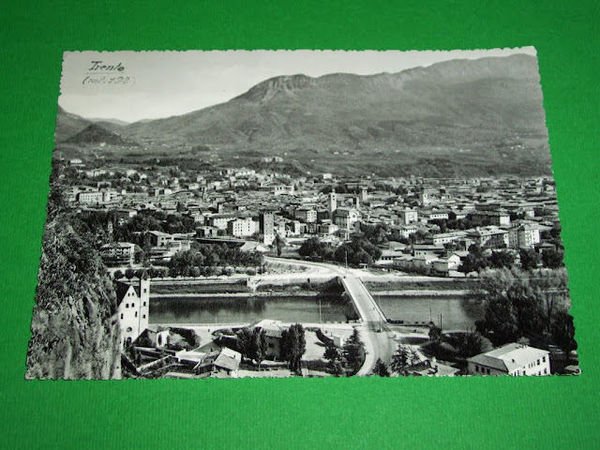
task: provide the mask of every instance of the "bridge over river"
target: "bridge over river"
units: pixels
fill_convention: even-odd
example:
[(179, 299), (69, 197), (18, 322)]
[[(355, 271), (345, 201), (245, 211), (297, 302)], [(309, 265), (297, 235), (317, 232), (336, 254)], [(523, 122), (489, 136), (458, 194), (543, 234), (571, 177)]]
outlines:
[(361, 320), (359, 331), (366, 348), (366, 360), (357, 375), (370, 375), (378, 358), (389, 364), (396, 347), (394, 339), (394, 334), (389, 327), (385, 316), (360, 278), (349, 269), (332, 264), (311, 262), (289, 259), (266, 257), (267, 261), (323, 270), (339, 277)]

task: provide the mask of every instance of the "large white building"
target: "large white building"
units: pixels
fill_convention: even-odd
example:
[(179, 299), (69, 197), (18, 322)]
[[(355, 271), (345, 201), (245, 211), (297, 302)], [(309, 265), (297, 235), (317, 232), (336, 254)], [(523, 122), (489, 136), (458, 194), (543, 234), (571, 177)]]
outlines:
[(401, 225), (408, 225), (412, 223), (416, 223), (418, 220), (418, 212), (415, 210), (410, 209), (406, 208), (398, 212), (398, 216), (400, 217)]
[(207, 221), (208, 225), (216, 228), (222, 230), (227, 230), (228, 222), (234, 219), (234, 217), (230, 215), (222, 214), (216, 214), (209, 217)]
[(463, 239), (467, 236), (467, 232), (463, 231), (452, 231), (450, 232), (435, 234), (431, 237), (432, 244), (437, 245), (443, 245), (458, 240)]
[(235, 237), (249, 237), (257, 232), (257, 222), (253, 221), (249, 216), (248, 218), (240, 218), (230, 221), (227, 226), (228, 234)]
[(116, 288), (118, 307), (117, 311), (121, 337), (121, 349), (125, 345), (130, 345), (148, 326), (149, 318), (150, 279), (143, 277), (129, 282), (119, 281), (116, 282)]
[(478, 375), (486, 375), (539, 376), (550, 375), (550, 360), (548, 351), (516, 343), (510, 343), (488, 352), (477, 355), (468, 359), (468, 373)]
[(76, 199), (78, 203), (83, 204), (89, 205), (102, 204), (106, 203), (110, 201), (112, 197), (111, 192), (107, 191), (83, 191), (76, 194)]
[(408, 239), (410, 235), (415, 233), (418, 231), (418, 227), (415, 225), (402, 225), (398, 227), (393, 228), (398, 231), (400, 235), (401, 236), (406, 239)]
[(478, 245), (482, 247), (495, 248), (504, 248), (509, 246), (509, 236), (508, 231), (505, 230), (496, 226), (487, 226), (483, 227), (477, 227), (467, 232), (467, 237), (473, 240)]
[(340, 229), (347, 232), (353, 231), (353, 229), (356, 223), (359, 222), (361, 217), (359, 212), (353, 208), (337, 208), (334, 214), (334, 223), (339, 226)]
[(102, 259), (107, 266), (130, 265), (134, 264), (135, 248), (135, 244), (126, 242), (116, 242), (114, 243), (106, 244), (100, 248), (100, 252)]
[(540, 232), (538, 227), (534, 225), (525, 223), (526, 224), (521, 224), (509, 229), (508, 237), (509, 241), (509, 247), (514, 248), (531, 248), (540, 242)]

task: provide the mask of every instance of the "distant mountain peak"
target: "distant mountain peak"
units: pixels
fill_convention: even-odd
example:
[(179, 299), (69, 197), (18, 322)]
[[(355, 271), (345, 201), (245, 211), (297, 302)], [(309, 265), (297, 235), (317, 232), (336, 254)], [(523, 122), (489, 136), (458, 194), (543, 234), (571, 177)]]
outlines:
[[(525, 174), (548, 173), (550, 160), (536, 57), (526, 55), (514, 55), (506, 57), (489, 57), (473, 60), (466, 59), (445, 61), (425, 67), (416, 67), (399, 72), (368, 75), (333, 73), (314, 78), (306, 75), (284, 75), (264, 80), (230, 101), (178, 116), (134, 123), (119, 128), (117, 133), (144, 145), (144, 152), (175, 157), (184, 154), (175, 147), (200, 146), (218, 150), (218, 157), (225, 161), (236, 159), (236, 163), (251, 164), (266, 156), (279, 156), (289, 165), (298, 163), (307, 171), (325, 171), (355, 175), (370, 173), (391, 176), (417, 175), (438, 176), (488, 175), (498, 173)], [(88, 125), (81, 118), (59, 114), (58, 136), (72, 136)], [(80, 136), (84, 143), (90, 137)]]
[(70, 138), (64, 141), (65, 143), (74, 144), (104, 144), (126, 146), (139, 146), (134, 142), (126, 140), (116, 133), (110, 131), (95, 123), (92, 123)]
[(259, 83), (237, 98), (253, 101), (263, 101), (268, 100), (281, 93), (288, 94), (292, 94), (296, 91), (314, 85), (316, 79), (303, 74), (296, 74), (294, 75), (284, 75), (271, 78)]

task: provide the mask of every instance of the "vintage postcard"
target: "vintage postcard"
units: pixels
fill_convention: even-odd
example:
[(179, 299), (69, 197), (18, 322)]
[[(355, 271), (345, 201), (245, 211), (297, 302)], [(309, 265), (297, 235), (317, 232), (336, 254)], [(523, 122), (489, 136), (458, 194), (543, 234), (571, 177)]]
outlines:
[(442, 51), (302, 51), (68, 52), (64, 54), (48, 208), (27, 359), (27, 379), (190, 378), (503, 375), (534, 376), (580, 373), (568, 289), (536, 51), (530, 48)]

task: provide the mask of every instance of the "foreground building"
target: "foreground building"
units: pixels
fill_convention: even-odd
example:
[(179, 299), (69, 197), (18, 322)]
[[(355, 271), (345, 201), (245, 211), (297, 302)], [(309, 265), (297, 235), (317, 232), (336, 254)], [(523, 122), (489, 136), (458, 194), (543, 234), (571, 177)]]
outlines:
[(237, 377), (242, 355), (238, 352), (225, 347), (218, 351), (212, 352), (208, 354), (194, 367), (194, 371), (201, 376), (206, 377)]
[(149, 320), (149, 307), (150, 285), (149, 279), (143, 277), (129, 282), (117, 281), (115, 284), (118, 306), (118, 311), (117, 311), (121, 337), (121, 349), (126, 345), (131, 345), (148, 326)]
[(550, 375), (550, 360), (548, 351), (516, 343), (510, 343), (488, 352), (477, 355), (468, 359), (468, 370), (469, 374), (478, 375), (488, 375), (539, 376)]

